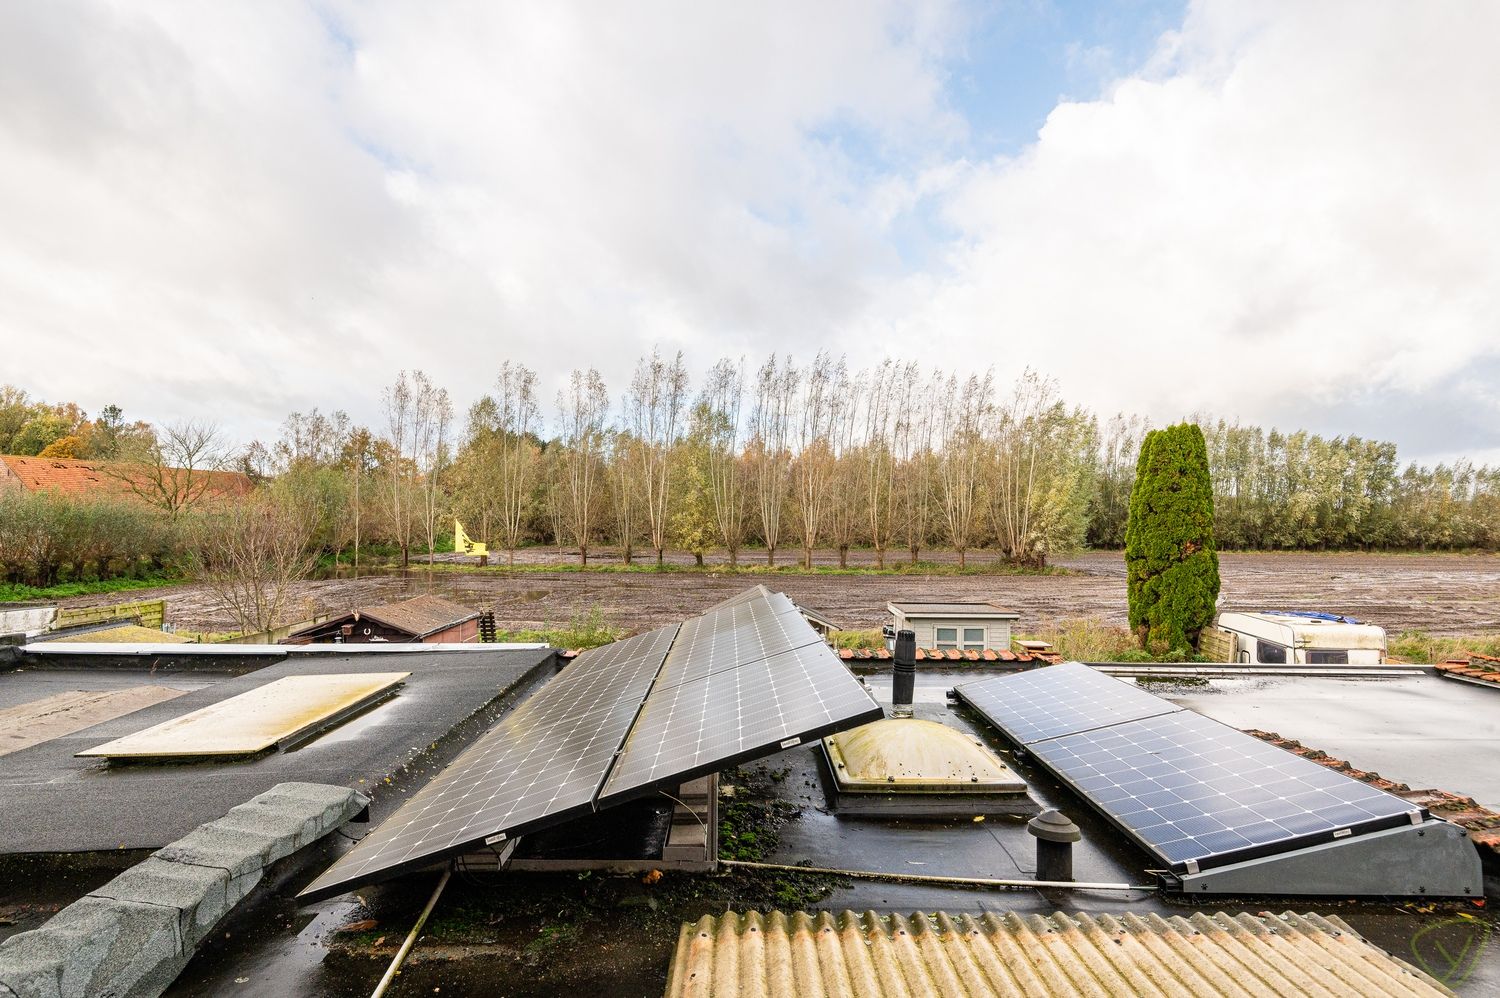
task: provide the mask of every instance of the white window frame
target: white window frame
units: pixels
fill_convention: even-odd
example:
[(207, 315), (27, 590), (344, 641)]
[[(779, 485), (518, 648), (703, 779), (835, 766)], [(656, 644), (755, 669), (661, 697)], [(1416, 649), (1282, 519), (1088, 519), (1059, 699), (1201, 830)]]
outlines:
[[(955, 650), (959, 648), (959, 639), (960, 629), (958, 625), (952, 626), (935, 626), (934, 633), (935, 648), (942, 651)], [(953, 633), (950, 640), (944, 641), (942, 635), (945, 630)]]
[[(961, 627), (961, 637), (960, 646), (962, 650), (974, 650), (981, 651), (987, 648), (987, 627), (981, 625), (976, 627), (970, 626)], [(980, 637), (976, 640), (969, 637), (971, 631), (979, 632)]]

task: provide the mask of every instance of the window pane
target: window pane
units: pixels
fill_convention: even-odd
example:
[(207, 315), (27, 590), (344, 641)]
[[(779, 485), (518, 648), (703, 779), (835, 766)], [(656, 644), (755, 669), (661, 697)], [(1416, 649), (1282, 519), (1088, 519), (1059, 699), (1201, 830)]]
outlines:
[(1272, 664), (1286, 664), (1286, 648), (1262, 642), (1257, 640), (1257, 648), (1258, 662)]
[(964, 628), (964, 641), (967, 643), (982, 643), (986, 640), (985, 628), (981, 627), (974, 627), (970, 628)]
[(941, 642), (957, 642), (957, 627), (938, 627), (936, 630), (936, 638), (941, 648)]
[(1348, 664), (1348, 652), (1344, 650), (1308, 650), (1307, 659), (1310, 664)]
[(937, 646), (937, 650), (944, 651), (957, 649), (956, 645), (952, 643), (939, 643)]

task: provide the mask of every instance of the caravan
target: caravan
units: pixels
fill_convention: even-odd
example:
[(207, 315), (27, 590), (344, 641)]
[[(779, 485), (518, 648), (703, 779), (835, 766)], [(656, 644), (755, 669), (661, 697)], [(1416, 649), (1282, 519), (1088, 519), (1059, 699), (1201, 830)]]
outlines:
[(1385, 662), (1386, 636), (1383, 628), (1336, 614), (1305, 611), (1222, 612), (1218, 618), (1215, 646), (1230, 662), (1277, 665), (1379, 665)]

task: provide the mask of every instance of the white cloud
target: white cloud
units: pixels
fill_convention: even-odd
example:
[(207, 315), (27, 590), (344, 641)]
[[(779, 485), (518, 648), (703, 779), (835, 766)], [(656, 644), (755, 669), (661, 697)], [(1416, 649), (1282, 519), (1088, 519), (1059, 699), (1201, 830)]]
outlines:
[(598, 365), (618, 392), (635, 357), (655, 343), (686, 349), (699, 368), (723, 353), (841, 349), (864, 361), (883, 351), (946, 365), (1044, 368), (1081, 402), (1168, 419), (1198, 409), (1326, 431), (1394, 435), (1411, 455), (1498, 448), (1495, 393), (1473, 390), (1498, 363), (1500, 135), (1488, 101), (1500, 88), (1500, 64), (1490, 54), (1500, 7), (1374, 3), (1197, 4), (1148, 65), (1094, 101), (1059, 104), (1033, 146), (1014, 159), (976, 157), (946, 88), (973, 13), (944, 4), (697, 5), (109, 4), (64, 0), (0, 8), (0, 377), (43, 394), (160, 419), (210, 409), (241, 434), (265, 433), (290, 408), (340, 407), (373, 421), (379, 389), (399, 367), (425, 367), (463, 402), (480, 392), (504, 357), (528, 362), (554, 384), (575, 364)]
[[(1500, 201), (1500, 131), (1491, 104), (1500, 82), (1491, 44), (1500, 33), (1500, 8), (1488, 4), (1413, 7), (1395, 3), (1243, 4), (1198, 3), (1142, 75), (1119, 80), (1100, 101), (1060, 104), (1024, 155), (982, 164), (949, 189), (945, 207), (959, 236), (943, 275), (918, 275), (870, 315), (887, 348), (929, 342), (938, 361), (967, 356), (1010, 372), (1030, 363), (1056, 374), (1072, 395), (1102, 409), (1144, 411), (1163, 421), (1200, 409), (1280, 425), (1310, 422), (1325, 432), (1387, 433), (1421, 455), (1500, 446), (1495, 396), (1464, 391), (1467, 371), (1500, 355)], [(1442, 444), (1457, 411), (1488, 410), (1458, 447)], [(1394, 427), (1360, 408), (1402, 414)]]

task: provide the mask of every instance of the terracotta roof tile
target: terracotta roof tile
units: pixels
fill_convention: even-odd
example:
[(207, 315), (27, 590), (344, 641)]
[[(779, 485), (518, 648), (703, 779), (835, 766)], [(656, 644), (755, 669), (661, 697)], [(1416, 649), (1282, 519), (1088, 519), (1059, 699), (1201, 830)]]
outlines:
[[(133, 499), (134, 495), (122, 477), (129, 474), (129, 466), (114, 463), (8, 455), (0, 455), (0, 487), (17, 485), (29, 492), (54, 492), (69, 496), (94, 495)], [(208, 494), (220, 496), (243, 496), (255, 488), (250, 479), (238, 471), (194, 472), (208, 479)]]

